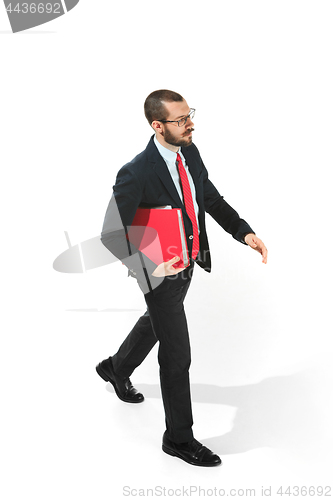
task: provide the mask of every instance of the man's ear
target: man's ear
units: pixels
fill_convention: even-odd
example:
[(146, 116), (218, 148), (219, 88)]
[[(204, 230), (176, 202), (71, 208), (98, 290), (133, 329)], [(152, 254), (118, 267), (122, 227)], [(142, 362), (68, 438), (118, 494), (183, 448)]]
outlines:
[(152, 127), (157, 134), (159, 133), (159, 134), (163, 135), (163, 124), (160, 122), (156, 120), (154, 120), (151, 124)]

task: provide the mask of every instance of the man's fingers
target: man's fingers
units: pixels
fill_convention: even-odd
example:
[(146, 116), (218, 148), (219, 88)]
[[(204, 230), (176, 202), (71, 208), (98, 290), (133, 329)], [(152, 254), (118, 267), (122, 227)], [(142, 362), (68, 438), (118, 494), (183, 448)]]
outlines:
[(180, 257), (176, 256), (174, 257), (168, 261), (167, 260), (166, 266), (169, 271), (172, 270), (172, 272), (175, 268), (172, 266), (175, 264), (180, 260)]
[(177, 268), (173, 267), (175, 263), (176, 263), (180, 260), (180, 256), (176, 256), (174, 257), (168, 261), (167, 260), (166, 266), (167, 274), (177, 274), (185, 269), (184, 267)]
[(261, 253), (262, 257), (262, 261), (263, 263), (267, 263), (267, 256), (268, 252), (267, 249), (263, 243), (264, 242), (260, 242), (261, 244), (258, 249), (257, 247), (256, 250), (257, 250)]
[(260, 253), (262, 256), (262, 261), (263, 263), (267, 263), (267, 253), (268, 253), (267, 249), (262, 241), (252, 233), (249, 233), (245, 238), (245, 242), (253, 249)]
[(267, 249), (264, 244), (260, 239), (253, 239), (252, 244), (253, 242), (253, 246), (251, 245), (253, 249), (254, 249), (260, 253), (261, 253), (262, 257), (262, 261), (263, 263), (267, 263), (267, 253), (268, 253)]
[(168, 265), (169, 263), (173, 264), (181, 259), (180, 258), (179, 256), (178, 256), (176, 256), (174, 257), (168, 261), (167, 260)]
[(180, 260), (180, 256), (176, 256), (174, 257), (168, 261), (164, 262), (157, 266), (157, 267), (152, 274), (155, 277), (159, 277), (178, 274), (179, 273), (185, 269), (185, 267), (182, 267), (178, 268), (172, 267)]
[(266, 247), (263, 248), (262, 257), (263, 257), (262, 262), (266, 264), (267, 262), (267, 258), (268, 252)]

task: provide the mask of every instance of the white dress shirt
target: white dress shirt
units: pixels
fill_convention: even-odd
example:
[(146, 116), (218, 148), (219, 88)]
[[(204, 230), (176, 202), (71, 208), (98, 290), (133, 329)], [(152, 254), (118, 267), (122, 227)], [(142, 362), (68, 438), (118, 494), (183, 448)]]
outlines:
[[(165, 161), (169, 171), (178, 193), (181, 200), (184, 203), (182, 190), (181, 185), (180, 177), (178, 171), (176, 162), (177, 154), (161, 145), (154, 135), (154, 142), (159, 152)], [(191, 190), (194, 208), (197, 220), (198, 228), (200, 233), (199, 222), (198, 218), (199, 208), (196, 199), (196, 195), (195, 186), (184, 156), (182, 155), (181, 148), (179, 148), (179, 153), (188, 178)]]

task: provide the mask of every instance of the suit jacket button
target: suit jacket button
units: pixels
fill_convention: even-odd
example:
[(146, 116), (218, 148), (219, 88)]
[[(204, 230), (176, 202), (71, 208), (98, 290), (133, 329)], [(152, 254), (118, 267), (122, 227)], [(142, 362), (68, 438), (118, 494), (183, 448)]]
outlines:
[(191, 235), (190, 234), (189, 239), (193, 239), (193, 235)]

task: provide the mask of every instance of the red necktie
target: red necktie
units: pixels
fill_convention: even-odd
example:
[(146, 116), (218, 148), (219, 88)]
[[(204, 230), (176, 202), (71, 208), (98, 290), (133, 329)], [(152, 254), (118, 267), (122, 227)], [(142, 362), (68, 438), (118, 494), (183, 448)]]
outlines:
[(192, 255), (192, 259), (195, 260), (199, 251), (199, 235), (197, 221), (193, 203), (192, 193), (190, 187), (188, 178), (179, 153), (177, 153), (178, 170), (180, 176), (183, 194), (184, 199), (184, 203), (186, 211), (192, 223), (193, 229), (193, 238)]

